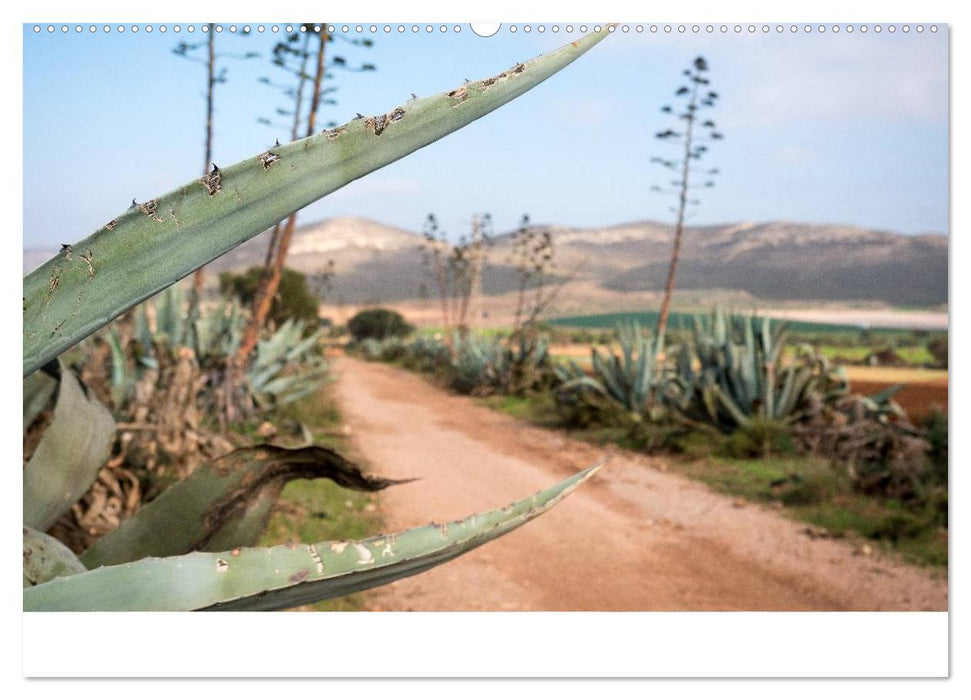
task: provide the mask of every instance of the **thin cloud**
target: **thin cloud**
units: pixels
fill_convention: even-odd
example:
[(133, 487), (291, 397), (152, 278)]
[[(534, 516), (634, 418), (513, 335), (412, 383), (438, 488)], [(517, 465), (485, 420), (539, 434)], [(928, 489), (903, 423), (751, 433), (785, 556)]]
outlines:
[[(774, 126), (795, 122), (858, 123), (862, 121), (913, 121), (934, 124), (945, 123), (947, 118), (948, 80), (946, 51), (938, 37), (828, 37), (803, 37), (801, 41), (779, 41), (771, 46), (770, 38), (746, 48), (732, 59), (746, 79), (729, 92), (722, 119), (726, 126)], [(808, 42), (821, 42), (825, 46), (808, 46)]]

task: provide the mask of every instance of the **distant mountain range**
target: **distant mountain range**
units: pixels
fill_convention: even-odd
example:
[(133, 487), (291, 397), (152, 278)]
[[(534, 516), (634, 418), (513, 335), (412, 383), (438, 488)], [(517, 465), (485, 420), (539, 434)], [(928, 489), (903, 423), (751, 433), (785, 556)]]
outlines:
[[(678, 290), (731, 290), (765, 301), (880, 302), (897, 306), (928, 306), (948, 303), (948, 239), (943, 234), (907, 235), (849, 226), (808, 224), (779, 221), (690, 227), (685, 230), (678, 274)], [(361, 218), (336, 218), (300, 227), (294, 234), (287, 265), (312, 276), (321, 273), (332, 259), (336, 272), (328, 294), (330, 300), (350, 304), (394, 302), (435, 295), (435, 286), (423, 265), (421, 235)], [(673, 233), (671, 225), (645, 221), (604, 228), (537, 227), (551, 231), (558, 270), (563, 274), (576, 270), (572, 280), (613, 292), (642, 292), (664, 289)], [(507, 262), (511, 249), (511, 233), (496, 237), (482, 278), (485, 295), (502, 294), (516, 289), (517, 271)], [(209, 267), (213, 272), (262, 264), (268, 237), (263, 233), (214, 262)], [(25, 250), (24, 271), (39, 265), (56, 251)]]

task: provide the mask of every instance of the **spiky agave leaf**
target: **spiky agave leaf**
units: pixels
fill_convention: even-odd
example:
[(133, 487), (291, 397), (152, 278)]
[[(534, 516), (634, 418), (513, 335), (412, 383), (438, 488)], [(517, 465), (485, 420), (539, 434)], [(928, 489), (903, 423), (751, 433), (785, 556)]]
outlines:
[(508, 506), (451, 523), (425, 526), (391, 535), (350, 542), (326, 542), (313, 545), (283, 545), (270, 548), (232, 550), (219, 553), (197, 553), (163, 559), (151, 558), (131, 563), (101, 568), (25, 589), (23, 595), (24, 611), (85, 611), (278, 610), (323, 600), (378, 586), (424, 571), (450, 560), (512, 530), (541, 515), (598, 471), (599, 463), (555, 485)]
[(81, 497), (93, 482), (108, 456), (115, 434), (115, 423), (109, 410), (86, 390), (70, 369), (60, 363), (57, 396), (51, 419), (24, 469), (23, 480), (23, 523), (42, 531), (46, 530)]
[(24, 525), (23, 530), (23, 586), (27, 587), (47, 582), (57, 577), (68, 576), (84, 572), (86, 569), (73, 552), (57, 539)]
[(201, 465), (186, 479), (172, 486), (84, 552), (80, 560), (89, 568), (128, 562), (147, 557), (163, 557), (184, 554), (195, 550), (216, 551), (254, 544), (264, 530), (281, 491), (288, 482), (297, 479), (328, 478), (343, 487), (359, 491), (374, 492), (404, 482), (363, 475), (359, 468), (331, 449), (320, 446), (292, 448), (263, 445), (239, 449), (209, 464)]
[(384, 114), (353, 121), (329, 131), (274, 148), (190, 182), (157, 198), (134, 204), (89, 237), (69, 247), (23, 279), (23, 371), (25, 376), (130, 308), (312, 202), (365, 175), (431, 143), (481, 117), (529, 90), (579, 57), (608, 35), (606, 27), (559, 49), (492, 76), (431, 97), (414, 99)]

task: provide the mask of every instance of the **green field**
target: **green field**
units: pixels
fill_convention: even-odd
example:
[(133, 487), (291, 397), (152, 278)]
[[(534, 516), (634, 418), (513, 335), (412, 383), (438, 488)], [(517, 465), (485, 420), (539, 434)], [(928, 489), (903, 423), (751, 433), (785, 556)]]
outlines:
[[(582, 329), (612, 329), (622, 323), (635, 321), (648, 328), (656, 327), (660, 313), (654, 311), (644, 311), (642, 312), (620, 312), (556, 318), (548, 321), (550, 325)], [(885, 335), (890, 334), (908, 334), (914, 331), (896, 328), (864, 328), (852, 325), (801, 321), (785, 321), (790, 332), (802, 334), (837, 334), (844, 333), (858, 335), (863, 332)], [(696, 314), (672, 312), (669, 317), (669, 329), (691, 329)]]

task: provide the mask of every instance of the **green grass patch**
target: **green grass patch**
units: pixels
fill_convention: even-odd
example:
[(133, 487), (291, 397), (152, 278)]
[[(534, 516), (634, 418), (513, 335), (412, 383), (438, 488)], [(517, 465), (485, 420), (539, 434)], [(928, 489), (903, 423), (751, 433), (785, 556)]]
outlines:
[(499, 394), (495, 394), (478, 399), (479, 404), (507, 414), (513, 417), (542, 427), (555, 428), (559, 423), (559, 417), (556, 412), (556, 407), (552, 397), (548, 394), (505, 395)]
[(894, 501), (867, 496), (854, 491), (850, 479), (825, 461), (802, 455), (757, 459), (702, 458), (698, 459), (671, 459), (668, 464), (673, 471), (707, 484), (717, 491), (756, 502), (781, 504), (783, 514), (825, 529), (833, 537), (864, 538), (886, 553), (895, 554), (912, 563), (937, 567), (947, 567), (947, 530), (931, 508), (916, 508)]
[(933, 364), (935, 361), (933, 354), (924, 346), (908, 346), (895, 348), (895, 352), (906, 362), (913, 365), (920, 365)]
[[(484, 327), (482, 328), (476, 328), (474, 332), (476, 336), (485, 337), (501, 337), (508, 336), (511, 332), (511, 327)], [(441, 339), (445, 338), (443, 326), (425, 326), (415, 330), (415, 335), (430, 337), (437, 337)]]
[(528, 419), (534, 416), (537, 402), (535, 398), (524, 396), (500, 395), (493, 395), (482, 399), (481, 403), (489, 407), (507, 414), (518, 419)]
[[(797, 454), (772, 455), (762, 458), (734, 458), (726, 455), (732, 453), (731, 438), (720, 434), (691, 431), (672, 438), (669, 443), (680, 454), (666, 453), (665, 457), (671, 471), (706, 484), (718, 492), (758, 503), (777, 504), (782, 515), (822, 528), (835, 538), (857, 538), (886, 553), (914, 564), (941, 568), (948, 566), (947, 529), (932, 507), (918, 508), (858, 493), (847, 475), (821, 459)], [(480, 399), (480, 404), (543, 427), (557, 427), (557, 416), (551, 398), (543, 395), (519, 397), (496, 395)], [(601, 426), (567, 432), (572, 437), (597, 445), (615, 444), (626, 449), (641, 450), (644, 444), (629, 428)]]
[[(843, 346), (828, 344), (820, 344), (813, 347), (821, 355), (831, 360), (837, 359), (852, 363), (863, 363), (869, 355), (883, 348), (878, 343), (871, 345), (857, 345)], [(906, 364), (922, 366), (935, 363), (934, 357), (923, 344), (913, 346), (899, 346), (892, 349)], [(790, 344), (786, 349), (787, 356), (794, 356), (797, 346)]]
[(791, 511), (795, 517), (826, 529), (835, 536), (857, 535), (874, 542), (883, 552), (896, 554), (912, 563), (937, 567), (948, 567), (948, 529), (937, 522), (933, 513), (928, 510), (913, 510), (890, 501), (883, 501), (854, 494), (842, 494), (825, 507), (798, 506)]
[(819, 503), (831, 498), (845, 488), (836, 472), (826, 462), (810, 458), (786, 456), (756, 459), (708, 458), (690, 460), (672, 459), (672, 466), (675, 471), (705, 483), (721, 492), (759, 502), (779, 502), (792, 505), (797, 504)]

